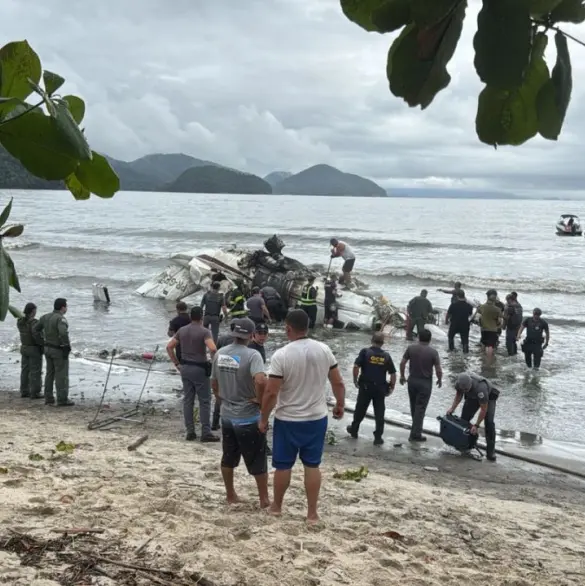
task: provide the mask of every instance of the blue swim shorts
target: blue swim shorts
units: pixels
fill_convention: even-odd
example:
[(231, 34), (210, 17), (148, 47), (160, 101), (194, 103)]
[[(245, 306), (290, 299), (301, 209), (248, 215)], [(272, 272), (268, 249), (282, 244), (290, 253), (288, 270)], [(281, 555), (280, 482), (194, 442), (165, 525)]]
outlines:
[(272, 466), (277, 470), (287, 470), (292, 469), (298, 455), (304, 466), (316, 468), (320, 466), (323, 453), (328, 422), (328, 416), (321, 419), (310, 421), (285, 421), (274, 418), (273, 441), (273, 449)]

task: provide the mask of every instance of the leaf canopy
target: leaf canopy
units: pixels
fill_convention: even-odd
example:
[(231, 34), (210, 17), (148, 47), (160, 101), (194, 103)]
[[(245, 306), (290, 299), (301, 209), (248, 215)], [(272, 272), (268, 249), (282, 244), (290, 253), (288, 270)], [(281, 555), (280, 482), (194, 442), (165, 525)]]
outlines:
[(422, 110), (429, 106), (437, 94), (448, 85), (451, 79), (446, 67), (454, 53), (461, 34), (467, 2), (458, 2), (454, 10), (434, 25), (422, 28), (413, 23), (405, 27), (399, 36), (390, 47), (387, 64), (387, 75), (391, 91), (395, 96), (403, 98), (410, 107), (420, 106)]
[(95, 152), (92, 152), (92, 161), (82, 161), (76, 171), (75, 175), (81, 184), (83, 186), (93, 193), (101, 197), (110, 198), (119, 190), (120, 186), (119, 178), (113, 170), (105, 157)]
[(0, 215), (0, 228), (4, 226), (9, 218), (10, 217), (11, 209), (12, 211), (13, 198), (11, 198), (9, 202), (5, 207)]
[(21, 236), (24, 230), (24, 225), (20, 224), (16, 224), (3, 229), (0, 231), (0, 236), (4, 238), (11, 238)]
[[(38, 84), (41, 78), (42, 69), (39, 57), (26, 41), (18, 41), (9, 43), (0, 48), (0, 97), (13, 98), (23, 101), (31, 94), (32, 90), (29, 79)], [(0, 104), (0, 117), (2, 117), (14, 107), (14, 103)]]
[(8, 282), (10, 287), (14, 288), (16, 291), (21, 292), (20, 284), (13, 261), (6, 249), (2, 247), (0, 253), (4, 256), (6, 263), (8, 278)]
[(80, 98), (76, 96), (72, 95), (67, 95), (62, 98), (67, 104), (73, 118), (77, 123), (77, 124), (81, 124), (85, 114), (85, 105), (84, 101)]
[(9, 299), (10, 277), (9, 268), (6, 255), (0, 238), (0, 321), (4, 321), (8, 311)]
[(85, 186), (81, 184), (74, 172), (65, 179), (65, 184), (68, 190), (69, 190), (76, 200), (86, 200), (90, 199), (91, 193)]
[(552, 11), (550, 15), (551, 21), (552, 23), (565, 22), (579, 24), (585, 21), (585, 0), (562, 0)]
[(549, 71), (543, 56), (547, 43), (547, 37), (544, 33), (540, 33), (536, 36), (529, 66), (523, 84), (518, 88), (510, 90), (504, 90), (487, 85), (479, 95), (476, 119), (476, 129), (479, 139), (483, 142), (492, 146), (505, 145), (520, 145), (536, 135), (539, 129), (539, 122), (537, 108), (537, 98), (541, 89), (549, 79)]
[(46, 93), (51, 96), (65, 83), (65, 79), (59, 75), (48, 70), (44, 70), (43, 75), (43, 79)]
[(524, 80), (524, 75), (529, 65), (532, 43), (532, 24), (530, 16), (529, 0), (483, 0), (483, 5), (478, 16), (478, 28), (473, 41), (475, 52), (474, 64), (479, 77), (485, 84), (493, 89), (510, 90), (520, 87)]
[(572, 89), (572, 67), (566, 37), (558, 31), (555, 35), (555, 41), (557, 52), (556, 62), (550, 78), (539, 93), (537, 103), (540, 134), (545, 138), (551, 140), (557, 140), (560, 135), (571, 97)]
[(83, 134), (69, 109), (67, 102), (62, 101), (54, 104), (54, 119), (59, 129), (62, 133), (64, 138), (68, 141), (76, 156), (80, 161), (91, 160), (92, 153), (84, 134)]

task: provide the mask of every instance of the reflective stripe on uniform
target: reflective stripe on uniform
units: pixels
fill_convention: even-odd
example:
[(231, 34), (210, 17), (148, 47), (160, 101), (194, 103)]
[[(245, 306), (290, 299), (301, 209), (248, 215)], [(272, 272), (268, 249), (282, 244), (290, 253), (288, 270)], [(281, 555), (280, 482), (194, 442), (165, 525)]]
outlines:
[(317, 306), (317, 300), (311, 297), (311, 289), (314, 287), (311, 285), (305, 285), (302, 290), (301, 294), (301, 298), (298, 304), (305, 306)]

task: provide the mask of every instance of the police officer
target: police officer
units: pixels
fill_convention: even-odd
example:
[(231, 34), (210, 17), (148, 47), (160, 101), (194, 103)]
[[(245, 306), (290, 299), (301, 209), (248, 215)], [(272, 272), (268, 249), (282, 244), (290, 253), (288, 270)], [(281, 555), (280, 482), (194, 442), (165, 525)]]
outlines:
[(227, 319), (227, 309), (224, 294), (219, 291), (220, 285), (220, 281), (212, 281), (210, 290), (203, 295), (200, 306), (204, 311), (204, 315), (203, 326), (210, 329), (215, 343), (217, 343), (219, 332), (220, 319), (221, 312)]
[(533, 310), (533, 316), (525, 319), (517, 335), (517, 340), (520, 341), (523, 332), (526, 330), (526, 337), (521, 347), (525, 355), (525, 361), (528, 368), (539, 369), (544, 350), (548, 347), (550, 339), (549, 327), (548, 322), (541, 318), (542, 312), (538, 307)]
[(447, 411), (448, 415), (453, 413), (464, 397), (464, 402), (461, 415), (462, 419), (470, 423), (475, 414), (479, 411), (476, 423), (471, 426), (471, 433), (476, 434), (481, 423), (485, 421), (485, 431), (487, 451), (486, 456), (489, 461), (496, 461), (495, 448), (496, 430), (494, 421), (496, 408), (496, 402), (499, 396), (500, 392), (489, 380), (474, 373), (463, 373), (458, 375), (455, 386), (456, 395), (451, 408)]
[(19, 331), (21, 344), (21, 376), (20, 391), (21, 397), (28, 397), (32, 399), (39, 399), (44, 397), (41, 393), (43, 340), (39, 332), (34, 329), (39, 320), (36, 319), (36, 312), (37, 308), (34, 303), (27, 303), (24, 309), (24, 316), (17, 320), (17, 326)]
[(274, 321), (278, 322), (282, 321), (286, 317), (287, 311), (281, 296), (274, 287), (266, 285), (259, 290), (265, 302), (271, 317)]
[(47, 366), (46, 370), (44, 395), (46, 404), (55, 404), (53, 386), (56, 386), (57, 402), (58, 407), (73, 406), (75, 402), (68, 400), (69, 386), (69, 356), (71, 349), (68, 331), (68, 325), (65, 315), (67, 311), (67, 299), (59, 298), (54, 301), (54, 312), (43, 315), (33, 330), (43, 336), (44, 344), (44, 352)]
[[(396, 369), (390, 354), (382, 349), (384, 342), (384, 333), (378, 332), (372, 336), (372, 346), (361, 350), (355, 362), (353, 369), (354, 383), (358, 389), (358, 395), (352, 424), (347, 427), (347, 432), (354, 438), (358, 437), (359, 427), (367, 412), (370, 402), (373, 403), (375, 419), (374, 445), (383, 445), (383, 439), (385, 404), (385, 398), (393, 392), (396, 382)], [(386, 373), (390, 374), (390, 381), (386, 379)]]
[(312, 275), (308, 277), (307, 282), (303, 287), (301, 293), (301, 298), (299, 302), (299, 308), (306, 312), (309, 318), (309, 328), (314, 329), (317, 316), (317, 294), (318, 288), (313, 285), (316, 278)]
[(231, 318), (241, 318), (247, 316), (246, 299), (242, 291), (242, 287), (240, 283), (235, 283), (235, 288), (231, 292), (228, 305), (230, 313)]

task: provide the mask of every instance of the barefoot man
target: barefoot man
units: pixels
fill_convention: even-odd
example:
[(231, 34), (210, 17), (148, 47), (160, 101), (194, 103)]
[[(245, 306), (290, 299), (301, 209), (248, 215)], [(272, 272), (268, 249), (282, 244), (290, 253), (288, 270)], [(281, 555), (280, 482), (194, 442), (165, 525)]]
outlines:
[(288, 312), (285, 322), (288, 344), (274, 353), (269, 370), (269, 377), (262, 403), (260, 430), (266, 433), (270, 414), (276, 405), (273, 435), (273, 451), (272, 464), (275, 469), (274, 480), (274, 500), (269, 510), (272, 515), (280, 515), (284, 496), (290, 484), (292, 470), (298, 455), (304, 467), (304, 478), (308, 509), (307, 520), (312, 523), (318, 521), (317, 507), (321, 483), (320, 465), (322, 458), (328, 421), (328, 410), (326, 396), (326, 382), (330, 381), (337, 402), (332, 412), (335, 418), (342, 418), (344, 411), (345, 387), (338, 368), (336, 359), (329, 347), (321, 342), (308, 338), (309, 318), (303, 310), (297, 309)]
[(223, 456), (221, 462), (221, 470), (227, 494), (227, 503), (234, 504), (239, 500), (234, 487), (234, 470), (243, 458), (249, 474), (255, 477), (261, 508), (269, 507), (266, 441), (266, 434), (259, 431), (260, 403), (266, 380), (263, 361), (260, 352), (247, 346), (255, 331), (255, 324), (248, 318), (233, 320), (233, 343), (221, 348), (214, 357), (212, 369), (212, 387), (216, 397), (220, 402)]

